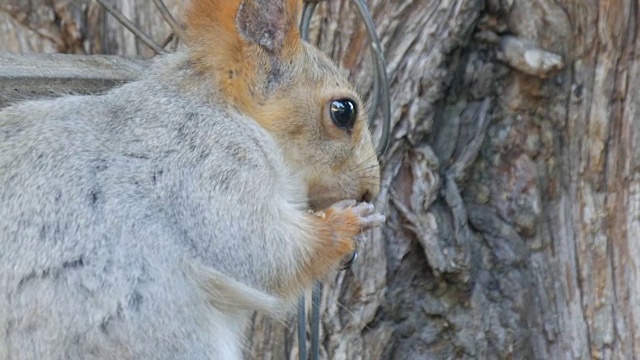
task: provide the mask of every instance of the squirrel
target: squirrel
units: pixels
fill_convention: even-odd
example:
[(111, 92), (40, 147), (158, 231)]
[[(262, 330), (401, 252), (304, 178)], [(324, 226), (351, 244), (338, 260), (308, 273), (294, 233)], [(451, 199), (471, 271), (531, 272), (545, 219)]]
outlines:
[(54, 99), (25, 101), (0, 110), (0, 359), (238, 359), (242, 358), (244, 329), (254, 310), (281, 319), (293, 309), (297, 298), (317, 280), (328, 276), (353, 252), (358, 234), (382, 225), (385, 219), (371, 204), (380, 189), (380, 169), (360, 97), (334, 64), (321, 50), (301, 40), (297, 26), (301, 8), (300, 0), (191, 0), (185, 11), (184, 47), (174, 53), (156, 57), (140, 79), (101, 94), (64, 96)]

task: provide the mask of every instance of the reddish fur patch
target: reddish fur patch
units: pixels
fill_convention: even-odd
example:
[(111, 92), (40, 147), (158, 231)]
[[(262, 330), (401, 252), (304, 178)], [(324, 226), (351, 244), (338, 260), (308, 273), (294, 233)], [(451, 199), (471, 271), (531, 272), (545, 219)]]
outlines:
[(324, 218), (310, 214), (306, 214), (306, 221), (313, 229), (313, 238), (301, 239), (312, 245), (305, 261), (297, 264), (298, 268), (294, 278), (280, 279), (271, 284), (275, 293), (284, 298), (290, 298), (297, 297), (302, 290), (310, 288), (317, 279), (325, 277), (332, 271), (336, 269), (341, 260), (352, 254), (355, 249), (355, 236), (362, 231), (359, 220), (353, 210), (350, 208), (342, 211), (327, 210)]
[(326, 217), (322, 218), (312, 215), (308, 215), (311, 222), (315, 230), (315, 234), (316, 238), (307, 240), (312, 241), (313, 247), (308, 263), (303, 265), (298, 274), (299, 278), (294, 282), (305, 288), (311, 286), (314, 280), (327, 276), (345, 257), (353, 253), (355, 249), (355, 236), (362, 231), (359, 220), (353, 210), (351, 208), (337, 212), (331, 209), (326, 212)]
[[(225, 0), (192, 0), (185, 14), (188, 33), (190, 38), (197, 37), (206, 37), (211, 34), (210, 31), (220, 32), (221, 31), (228, 35), (236, 34), (238, 38), (232, 40), (238, 40), (239, 36), (236, 29), (236, 17), (241, 1)], [(217, 27), (219, 30), (215, 30)]]
[[(191, 54), (196, 70), (206, 75), (211, 75), (225, 97), (240, 111), (260, 122), (268, 123), (277, 118), (282, 119), (280, 112), (273, 114), (260, 108), (263, 98), (264, 81), (268, 78), (264, 64), (270, 64), (269, 55), (257, 45), (246, 41), (239, 33), (236, 21), (241, 0), (193, 0), (185, 13), (186, 28), (185, 39), (191, 50)], [(301, 44), (297, 24), (300, 0), (285, 0), (285, 16), (290, 18), (286, 21), (288, 28), (283, 47), (278, 55), (280, 61), (289, 61), (301, 51)]]

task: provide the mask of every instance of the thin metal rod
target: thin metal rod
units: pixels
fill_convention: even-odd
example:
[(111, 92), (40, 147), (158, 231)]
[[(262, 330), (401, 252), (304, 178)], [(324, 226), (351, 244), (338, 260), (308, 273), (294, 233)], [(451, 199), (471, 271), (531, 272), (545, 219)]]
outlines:
[(390, 101), (388, 78), (386, 70), (386, 65), (382, 51), (378, 44), (375, 49), (378, 59), (377, 64), (380, 77), (380, 94), (381, 106), (383, 114), (382, 129), (380, 141), (377, 150), (378, 157), (382, 157), (387, 151), (390, 141), (390, 124), (391, 120)]
[(153, 0), (154, 3), (164, 19), (169, 25), (172, 29), (174, 33), (178, 38), (182, 38), (182, 28), (176, 20), (172, 15), (162, 0)]
[(300, 26), (300, 30), (301, 38), (306, 41), (309, 41), (309, 31), (311, 19), (314, 11), (316, 7), (317, 3), (312, 1), (305, 1), (303, 9), (301, 22)]
[(162, 44), (161, 43), (162, 48), (165, 48), (170, 42), (174, 40), (175, 35), (172, 31), (172, 33), (170, 33), (168, 37), (164, 40)]
[(390, 105), (388, 76), (386, 70), (386, 65), (380, 41), (377, 35), (376, 29), (367, 6), (363, 0), (352, 0), (358, 9), (362, 19), (364, 22), (369, 35), (372, 58), (374, 65), (374, 92), (377, 96), (376, 105), (372, 110), (371, 116), (374, 117), (376, 112), (379, 100), (383, 114), (381, 137), (377, 149), (378, 156), (381, 157), (387, 150), (390, 140)]
[(165, 52), (163, 48), (148, 36), (145, 33), (135, 26), (135, 24), (128, 19), (121, 13), (116, 10), (109, 4), (104, 0), (96, 0), (103, 8), (113, 16), (126, 28), (130, 31), (137, 37), (145, 44), (158, 54), (164, 54)]
[(374, 79), (372, 95), (370, 106), (369, 123), (370, 127), (374, 124), (379, 106), (380, 96), (381, 96), (380, 91), (380, 76), (378, 66), (372, 54), (371, 59), (373, 71), (373, 81)]
[(311, 360), (318, 360), (319, 358), (320, 327), (320, 308), (323, 289), (322, 283), (320, 281), (316, 281), (312, 293), (312, 302), (311, 325)]
[(302, 360), (308, 360), (307, 349), (306, 324), (305, 298), (303, 294), (299, 299), (298, 308), (298, 327), (297, 331), (298, 335), (299, 359)]

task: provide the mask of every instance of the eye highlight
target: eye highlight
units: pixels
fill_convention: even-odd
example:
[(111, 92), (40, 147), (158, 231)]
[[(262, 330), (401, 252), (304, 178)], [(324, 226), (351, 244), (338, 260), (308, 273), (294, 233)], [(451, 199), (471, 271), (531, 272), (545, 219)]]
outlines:
[(336, 126), (348, 130), (352, 130), (357, 114), (357, 107), (354, 101), (350, 99), (340, 99), (334, 100), (330, 103), (330, 113), (332, 120)]

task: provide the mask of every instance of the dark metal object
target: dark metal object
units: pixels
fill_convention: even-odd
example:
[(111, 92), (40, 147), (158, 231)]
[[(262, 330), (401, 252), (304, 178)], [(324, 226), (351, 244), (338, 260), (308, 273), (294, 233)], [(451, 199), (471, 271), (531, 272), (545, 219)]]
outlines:
[(352, 254), (352, 256), (343, 264), (342, 264), (340, 269), (342, 270), (346, 270), (350, 269), (352, 265), (356, 260), (358, 257), (358, 251), (356, 248)]
[(313, 289), (312, 296), (312, 303), (311, 326), (311, 352), (310, 350), (312, 360), (319, 360), (320, 317), (320, 308), (323, 288), (322, 283), (318, 281), (315, 285)]
[(304, 360), (308, 359), (307, 350), (306, 324), (305, 301), (304, 295), (299, 298), (298, 311), (298, 329), (297, 329), (299, 349), (299, 359), (304, 359)]
[(300, 34), (303, 40), (308, 41), (309, 39), (309, 31), (311, 19), (314, 11), (316, 7), (317, 3), (316, 1), (306, 1), (303, 8), (302, 17), (300, 25)]

